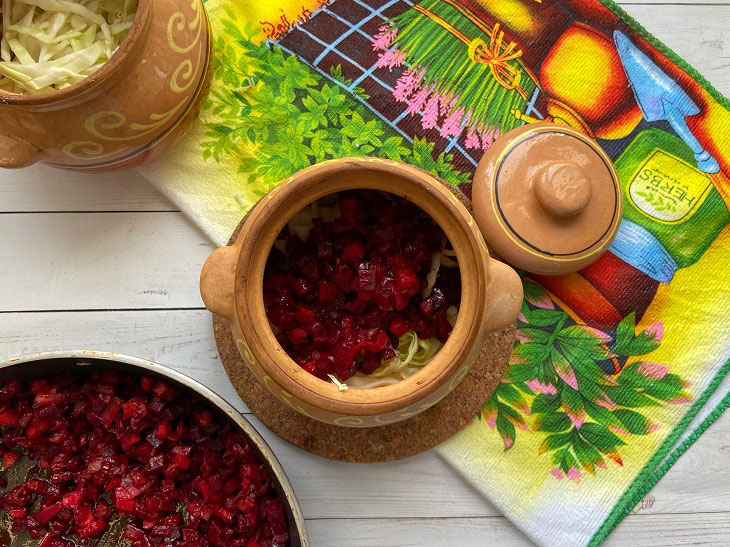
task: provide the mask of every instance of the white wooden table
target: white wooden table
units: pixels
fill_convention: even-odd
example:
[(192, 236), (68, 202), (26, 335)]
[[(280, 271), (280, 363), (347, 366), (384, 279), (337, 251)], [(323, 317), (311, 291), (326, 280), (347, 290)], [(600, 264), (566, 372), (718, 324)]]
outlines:
[[(394, 464), (352, 465), (327, 461), (297, 449), (278, 439), (252, 417), (229, 383), (217, 355), (209, 314), (203, 307), (198, 290), (198, 272), (213, 246), (178, 210), (135, 172), (104, 175), (81, 175), (38, 166), (20, 171), (0, 171), (0, 357), (57, 349), (89, 349), (113, 351), (147, 358), (178, 369), (202, 382), (233, 403), (253, 421), (276, 452), (291, 479), (307, 519), (313, 547), (527, 545), (530, 541), (432, 451)], [(681, 545), (696, 543), (730, 544), (730, 415), (725, 415), (692, 447), (606, 542), (610, 545)], [(620, 4), (651, 31), (697, 68), (725, 95), (730, 97), (730, 2), (678, 0), (670, 4), (648, 0)]]

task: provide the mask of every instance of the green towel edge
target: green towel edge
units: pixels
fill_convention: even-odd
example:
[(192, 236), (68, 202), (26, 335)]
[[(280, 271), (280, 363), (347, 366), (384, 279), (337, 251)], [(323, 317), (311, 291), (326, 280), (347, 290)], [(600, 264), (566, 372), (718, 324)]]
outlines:
[(703, 86), (717, 102), (728, 110), (730, 110), (730, 100), (717, 91), (711, 83), (706, 79), (692, 66), (671, 49), (651, 34), (637, 21), (612, 0), (599, 0), (599, 2), (612, 11), (625, 23), (635, 31), (651, 45)]
[(618, 501), (602, 524), (589, 541), (588, 546), (593, 547), (598, 546), (666, 473), (676, 461), (704, 432), (722, 413), (730, 404), (730, 392), (726, 395), (694, 432), (672, 453), (668, 461), (660, 467), (656, 467), (667, 456), (679, 438), (688, 428), (690, 424), (699, 411), (706, 403), (710, 396), (714, 393), (730, 371), (730, 360), (729, 358), (690, 409), (675, 427), (654, 455), (644, 467)]
[[(715, 421), (730, 404), (730, 392), (723, 399), (693, 433), (679, 446), (675, 449), (668, 460), (660, 467), (656, 467), (667, 456), (678, 439), (687, 429), (694, 418), (730, 371), (730, 360), (728, 360), (718, 372), (700, 397), (675, 428), (659, 449), (634, 480), (631, 485), (624, 493), (588, 543), (589, 547), (598, 546), (666, 473), (676, 461)], [(730, 110), (730, 101), (715, 89), (713, 85), (693, 67), (671, 49), (652, 35), (639, 23), (612, 0), (598, 0), (605, 6), (615, 13), (621, 20), (634, 30), (651, 45), (703, 86), (720, 105)]]

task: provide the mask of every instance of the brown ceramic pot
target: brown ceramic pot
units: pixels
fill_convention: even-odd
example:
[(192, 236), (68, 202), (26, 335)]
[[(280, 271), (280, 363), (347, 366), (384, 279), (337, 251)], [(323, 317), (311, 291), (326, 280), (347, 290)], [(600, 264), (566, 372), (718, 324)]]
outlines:
[[(256, 205), (248, 216), (234, 245), (218, 249), (208, 258), (201, 275), (201, 293), (207, 309), (229, 320), (240, 353), (254, 375), (280, 400), (298, 412), (324, 422), (349, 427), (373, 427), (406, 419), (426, 410), (444, 397), (466, 376), (483, 346), (487, 333), (507, 327), (514, 323), (522, 301), (522, 285), (515, 271), (490, 257), (484, 240), (468, 210), (448, 188), (426, 172), (394, 161), (372, 158), (349, 158), (327, 161), (303, 170), (282, 182)], [(455, 249), (461, 273), (462, 297), (457, 322), (448, 340), (433, 360), (417, 374), (396, 384), (374, 388), (339, 390), (335, 385), (321, 380), (304, 370), (289, 357), (276, 340), (267, 320), (263, 298), (263, 275), (268, 254), (279, 233), (295, 213), (323, 196), (343, 190), (364, 188), (385, 191), (407, 197), (429, 214), (442, 228)]]
[(619, 179), (610, 159), (596, 142), (581, 132), (560, 124), (542, 122), (522, 126), (499, 137), (482, 157), (473, 177), (472, 192), (474, 216), (491, 248), (510, 264), (533, 273), (548, 275), (557, 275), (577, 271), (597, 260), (610, 245), (616, 233), (622, 217), (622, 201)]
[(36, 95), (20, 95), (0, 91), (0, 167), (21, 167), (40, 161), (57, 167), (84, 170), (107, 170), (134, 167), (152, 159), (168, 148), (197, 111), (208, 90), (212, 53), (208, 19), (201, 0), (140, 0), (133, 25), (118, 50), (108, 62), (90, 76), (63, 90)]

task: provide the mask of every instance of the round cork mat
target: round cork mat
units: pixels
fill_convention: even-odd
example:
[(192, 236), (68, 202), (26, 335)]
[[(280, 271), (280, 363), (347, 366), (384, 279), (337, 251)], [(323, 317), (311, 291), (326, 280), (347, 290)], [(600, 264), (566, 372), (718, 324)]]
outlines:
[[(468, 374), (449, 395), (427, 410), (411, 418), (392, 424), (371, 428), (350, 428), (327, 424), (307, 417), (293, 410), (273, 396), (250, 372), (237, 349), (228, 321), (221, 317), (213, 315), (214, 333), (221, 361), (232, 384), (251, 411), (269, 428), (283, 439), (300, 448), (326, 458), (355, 463), (383, 462), (412, 456), (436, 446), (463, 428), (477, 414), (503, 377), (514, 342), (514, 326), (489, 335), (477, 360)], [(450, 186), (449, 187), (471, 212), (471, 204), (463, 193)], [(246, 218), (245, 216), (230, 238), (229, 245), (235, 241)]]

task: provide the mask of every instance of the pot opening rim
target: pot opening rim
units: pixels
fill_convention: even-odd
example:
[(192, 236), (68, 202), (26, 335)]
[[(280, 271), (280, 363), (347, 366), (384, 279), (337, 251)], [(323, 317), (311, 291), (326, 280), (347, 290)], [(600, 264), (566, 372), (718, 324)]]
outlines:
[[(311, 404), (313, 400), (337, 406), (337, 411), (353, 415), (373, 415), (400, 400), (407, 406), (426, 397), (452, 378), (461, 366), (483, 327), (483, 310), (486, 297), (487, 273), (483, 264), (486, 245), (481, 252), (479, 243), (471, 230), (473, 218), (451, 191), (426, 172), (395, 162), (391, 165), (361, 158), (337, 161), (351, 163), (342, 169), (342, 163), (322, 168), (320, 164), (304, 170), (281, 184), (280, 188), (265, 198), (267, 207), (256, 208), (251, 214), (261, 219), (259, 230), (247, 236), (254, 241), (247, 253), (245, 245), (239, 256), (236, 271), (235, 309), (236, 317), (248, 340), (252, 333), (257, 344), (249, 344), (256, 359), (272, 380)], [(373, 388), (339, 390), (334, 384), (311, 375), (290, 358), (275, 338), (265, 313), (263, 301), (263, 270), (272, 245), (292, 215), (283, 213), (283, 209), (296, 212), (319, 198), (346, 189), (375, 189), (408, 198), (428, 214), (442, 229), (455, 251), (460, 271), (462, 290), (459, 315), (449, 338), (429, 364), (409, 378), (390, 385)], [(388, 185), (394, 179), (405, 181), (411, 191), (401, 192)], [(362, 181), (373, 175), (386, 178), (384, 182)], [(244, 298), (240, 281), (245, 270), (247, 282)]]

